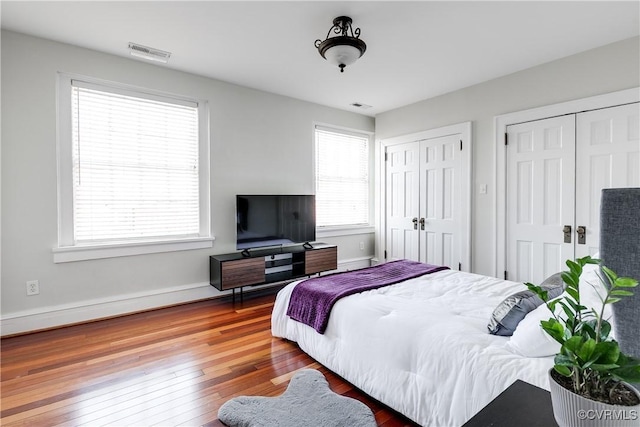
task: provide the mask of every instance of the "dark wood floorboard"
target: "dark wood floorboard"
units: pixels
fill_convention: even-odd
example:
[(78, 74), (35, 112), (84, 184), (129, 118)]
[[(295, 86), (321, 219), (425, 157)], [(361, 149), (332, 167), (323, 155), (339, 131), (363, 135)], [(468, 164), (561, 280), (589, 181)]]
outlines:
[(360, 400), (369, 406), (375, 414), (378, 425), (388, 427), (417, 425), (406, 418), (376, 401), (313, 360), (293, 343), (270, 336), (270, 316), (275, 296), (275, 289), (247, 293), (243, 302), (233, 303), (230, 298), (214, 299), (105, 320), (3, 339), (1, 343), (0, 424), (7, 427), (36, 426), (223, 426), (217, 417), (218, 408), (230, 398), (240, 395), (277, 396), (284, 391), (292, 375), (302, 368), (313, 368), (322, 371), (334, 392)]

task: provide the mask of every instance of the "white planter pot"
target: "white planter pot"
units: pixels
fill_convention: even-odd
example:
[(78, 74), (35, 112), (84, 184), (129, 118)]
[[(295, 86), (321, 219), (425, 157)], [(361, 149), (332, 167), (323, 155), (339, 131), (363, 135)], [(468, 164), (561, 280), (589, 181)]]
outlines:
[(551, 375), (551, 371), (549, 371), (549, 378), (551, 397), (554, 416), (556, 421), (560, 427), (636, 427), (640, 426), (640, 405), (632, 406), (628, 406), (612, 405), (592, 400), (585, 398), (566, 389), (557, 383)]

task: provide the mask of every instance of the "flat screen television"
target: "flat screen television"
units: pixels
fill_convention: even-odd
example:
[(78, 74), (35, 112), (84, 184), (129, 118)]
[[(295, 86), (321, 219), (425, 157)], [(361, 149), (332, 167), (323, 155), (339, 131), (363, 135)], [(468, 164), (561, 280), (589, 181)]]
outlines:
[(236, 247), (245, 251), (249, 249), (270, 246), (280, 246), (312, 242), (315, 241), (316, 220), (315, 195), (236, 195), (236, 220), (237, 224), (236, 239)]

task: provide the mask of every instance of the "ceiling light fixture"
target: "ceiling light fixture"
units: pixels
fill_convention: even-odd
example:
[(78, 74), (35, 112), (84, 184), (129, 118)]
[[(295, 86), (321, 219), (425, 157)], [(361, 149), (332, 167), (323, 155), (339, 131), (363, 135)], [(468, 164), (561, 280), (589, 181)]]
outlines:
[[(366, 45), (360, 38), (360, 27), (353, 30), (351, 17), (341, 16), (333, 19), (333, 25), (330, 29), (325, 40), (323, 41), (319, 39), (315, 41), (315, 46), (318, 50), (321, 56), (331, 63), (338, 66), (343, 73), (345, 66), (350, 65), (362, 56), (366, 50)], [(337, 34), (337, 36), (330, 37), (331, 33)]]
[(128, 45), (129, 50), (131, 55), (149, 60), (158, 62), (167, 63), (172, 53), (130, 42)]

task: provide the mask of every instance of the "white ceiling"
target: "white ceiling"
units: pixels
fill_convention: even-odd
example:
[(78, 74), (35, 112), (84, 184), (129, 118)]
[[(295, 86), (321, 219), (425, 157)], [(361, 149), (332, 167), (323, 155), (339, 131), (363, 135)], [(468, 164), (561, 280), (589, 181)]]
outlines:
[[(474, 1), (361, 1), (345, 2), (323, 1), (198, 1), (139, 1), (102, 2), (90, 1), (63, 2), (1, 1), (1, 22), (3, 28), (122, 56), (129, 56), (127, 45), (132, 42), (172, 52), (169, 63), (163, 66), (325, 105), (371, 115), (429, 98), (573, 54), (640, 34), (640, 2), (636, 1), (576, 1), (496, 2)], [(323, 59), (314, 47), (314, 40), (325, 38), (334, 17), (348, 15), (368, 46), (365, 55), (342, 73)], [(349, 105), (355, 101), (373, 106), (367, 110), (359, 110)]]

